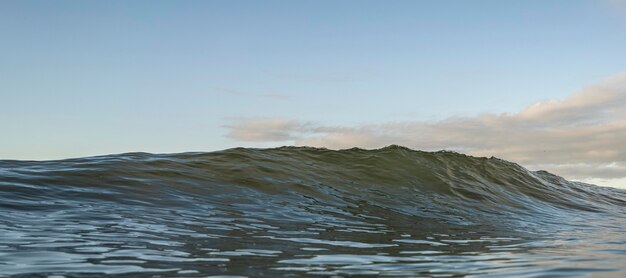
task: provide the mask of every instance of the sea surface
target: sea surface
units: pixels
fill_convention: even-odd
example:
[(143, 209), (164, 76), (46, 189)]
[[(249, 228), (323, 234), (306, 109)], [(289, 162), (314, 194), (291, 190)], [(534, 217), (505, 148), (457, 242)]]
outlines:
[(350, 149), (338, 151), (303, 147), (256, 149), (239, 148), (207, 153), (158, 154), (133, 153), (52, 161), (0, 161), (0, 277), (97, 277), (105, 275), (133, 277), (346, 277), (388, 276), (393, 277), (575, 277), (579, 276), (626, 277), (626, 191), (569, 181), (544, 171), (530, 171), (516, 164), (495, 158), (478, 158), (451, 152), (423, 152), (397, 146), (374, 150)]

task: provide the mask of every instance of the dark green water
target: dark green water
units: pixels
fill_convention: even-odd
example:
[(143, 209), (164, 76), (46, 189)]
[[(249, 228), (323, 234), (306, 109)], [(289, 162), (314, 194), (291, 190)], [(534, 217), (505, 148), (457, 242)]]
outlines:
[(0, 161), (0, 276), (35, 277), (64, 277), (115, 275), (133, 277), (202, 277), (224, 275), (259, 277), (389, 276), (393, 277), (534, 276), (566, 277), (581, 276), (621, 277), (626, 275), (626, 191), (567, 181), (550, 173), (529, 171), (516, 164), (493, 158), (476, 158), (449, 152), (428, 153), (392, 146), (376, 150), (353, 149), (338, 151), (311, 148), (235, 149), (209, 153), (155, 154), (135, 153), (54, 161)]

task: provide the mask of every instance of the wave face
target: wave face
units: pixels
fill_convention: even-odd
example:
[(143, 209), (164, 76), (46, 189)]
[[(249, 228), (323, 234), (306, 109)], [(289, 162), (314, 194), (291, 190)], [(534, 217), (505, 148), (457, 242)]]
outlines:
[(118, 275), (131, 277), (233, 275), (256, 277), (304, 276), (467, 276), (516, 276), (550, 275), (567, 277), (592, 274), (626, 275), (626, 191), (568, 181), (544, 171), (532, 172), (516, 164), (495, 158), (478, 158), (450, 152), (420, 152), (397, 146), (374, 150), (351, 149), (338, 151), (300, 147), (286, 147), (271, 149), (236, 149), (207, 153), (158, 154), (136, 153), (54, 161), (0, 161), (0, 276), (38, 276), (58, 275), (83, 276)]

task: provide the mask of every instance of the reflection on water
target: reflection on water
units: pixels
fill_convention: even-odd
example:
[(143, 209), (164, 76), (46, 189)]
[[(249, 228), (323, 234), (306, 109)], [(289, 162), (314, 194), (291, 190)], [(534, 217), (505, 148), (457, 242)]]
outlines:
[[(298, 275), (351, 275), (426, 276), (473, 275), (551, 274), (569, 276), (600, 272), (604, 273), (623, 274), (626, 260), (626, 237), (623, 223), (615, 222), (613, 227), (602, 219), (603, 227), (593, 225), (561, 227), (546, 225), (545, 230), (534, 230), (527, 233), (516, 231), (496, 231), (487, 226), (451, 227), (447, 229), (421, 229), (419, 221), (413, 223), (409, 217), (403, 222), (383, 223), (367, 218), (355, 221), (359, 216), (344, 219), (334, 216), (330, 222), (322, 221), (305, 224), (270, 222), (253, 216), (253, 211), (222, 212), (213, 211), (213, 216), (204, 218), (190, 211), (172, 210), (160, 212), (139, 209), (131, 211), (134, 215), (121, 218), (106, 213), (106, 208), (91, 207), (95, 220), (73, 219), (73, 212), (62, 213), (54, 212), (33, 218), (41, 212), (11, 212), (2, 223), (0, 243), (0, 272), (4, 275), (32, 273), (60, 274), (77, 273), (131, 274), (139, 272), (144, 273), (191, 276), (234, 274), (246, 276), (278, 276), (294, 273)], [(294, 231), (294, 224), (302, 230)]]
[[(376, 180), (354, 170), (362, 165), (329, 168), (320, 161), (337, 160), (337, 152), (315, 158), (316, 170), (284, 171), (277, 165), (294, 166), (294, 159), (306, 162), (311, 153), (273, 157), (266, 151), (251, 157), (234, 152), (230, 161), (224, 153), (158, 156), (144, 154), (95, 158), (58, 162), (0, 162), (0, 276), (22, 275), (59, 276), (121, 275), (125, 276), (200, 277), (225, 275), (249, 277), (312, 276), (431, 276), (435, 277), (541, 275), (569, 277), (593, 275), (618, 277), (626, 275), (626, 227), (623, 192), (567, 183), (572, 194), (609, 195), (613, 199), (587, 199), (589, 209), (577, 209), (575, 204), (540, 199), (531, 192), (511, 187), (499, 193), (492, 185), (485, 192), (495, 191), (494, 195), (441, 191), (445, 183), (415, 171), (415, 175), (441, 187), (429, 188), (407, 181), (403, 189), (395, 179)], [(531, 176), (540, 182), (520, 186), (563, 190), (564, 184), (541, 183), (540, 176)], [(436, 159), (466, 159), (455, 163), (479, 163), (473, 158), (451, 156)], [(380, 166), (384, 161), (368, 161), (381, 172), (392, 171)], [(528, 183), (503, 170), (513, 182)], [(503, 162), (482, 160), (500, 167), (510, 167)], [(260, 164), (245, 171), (236, 168), (255, 164)], [(391, 149), (393, 155), (407, 150)], [(465, 176), (478, 175), (466, 169)], [(478, 187), (467, 178), (467, 186)], [(390, 159), (378, 152), (378, 159)], [(486, 179), (482, 185), (495, 183)]]

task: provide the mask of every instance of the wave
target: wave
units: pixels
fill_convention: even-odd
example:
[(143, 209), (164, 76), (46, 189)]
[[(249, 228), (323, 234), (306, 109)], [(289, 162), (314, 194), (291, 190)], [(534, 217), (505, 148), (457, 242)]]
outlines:
[[(451, 245), (433, 238), (435, 234), (475, 234), (495, 238), (527, 238), (546, 233), (547, 226), (555, 231), (571, 225), (588, 226), (604, 218), (624, 219), (626, 194), (623, 190), (569, 181), (545, 171), (530, 171), (517, 164), (496, 158), (474, 157), (447, 151), (431, 152), (415, 151), (398, 145), (372, 150), (357, 149), (335, 150), (305, 147), (284, 147), (268, 149), (235, 148), (217, 152), (166, 154), (132, 153), (51, 161), (0, 161), (0, 210), (7, 217), (0, 226), (0, 231), (10, 235), (3, 244), (23, 251), (29, 245), (56, 242), (55, 236), (79, 244), (77, 237), (101, 247), (116, 237), (125, 243), (137, 241), (174, 246), (187, 244), (186, 237), (206, 239), (200, 245), (222, 252), (229, 246), (242, 247), (272, 245), (276, 252), (287, 252), (288, 246), (276, 251), (276, 244), (300, 244), (312, 250), (321, 246), (336, 248), (382, 248), (404, 244)], [(25, 274), (15, 263), (1, 274)], [(26, 226), (36, 226), (50, 233), (38, 237)], [(122, 268), (108, 265), (100, 273), (114, 273)], [(168, 256), (169, 259), (192, 259), (187, 256)], [(148, 261), (156, 255), (151, 253), (140, 260)], [(57, 229), (65, 229), (65, 237), (56, 233)], [(172, 261), (154, 266), (172, 266)], [(213, 269), (210, 273), (230, 273)], [(474, 248), (454, 250), (478, 251)], [(101, 266), (92, 262), (87, 267)], [(47, 246), (46, 251), (59, 249)], [(415, 235), (409, 239), (400, 235)], [(141, 271), (149, 269), (143, 264)]]
[[(404, 147), (392, 145), (381, 149), (367, 150), (356, 148), (336, 151), (321, 148), (299, 147), (285, 147), (270, 149), (254, 149), (238, 148), (209, 153), (158, 154), (134, 153), (52, 161), (0, 161), (4, 193), (18, 196), (5, 196), (6, 201), (27, 195), (44, 195), (52, 199), (65, 199), (62, 195), (67, 192), (69, 198), (103, 199), (118, 202), (137, 202), (137, 197), (147, 204), (155, 205), (166, 200), (183, 204), (186, 198), (200, 198), (221, 195), (245, 195), (253, 191), (255, 195), (281, 195), (314, 200), (324, 203), (346, 206), (358, 202), (371, 203), (387, 208), (393, 208), (411, 215), (432, 216), (436, 210), (450, 216), (469, 208), (496, 212), (502, 209), (543, 211), (558, 208), (594, 211), (611, 211), (611, 206), (623, 206), (626, 202), (624, 191), (577, 182), (571, 182), (545, 171), (530, 171), (517, 164), (496, 158), (473, 157), (449, 151), (429, 152), (417, 151)], [(32, 203), (31, 210), (38, 206)]]

